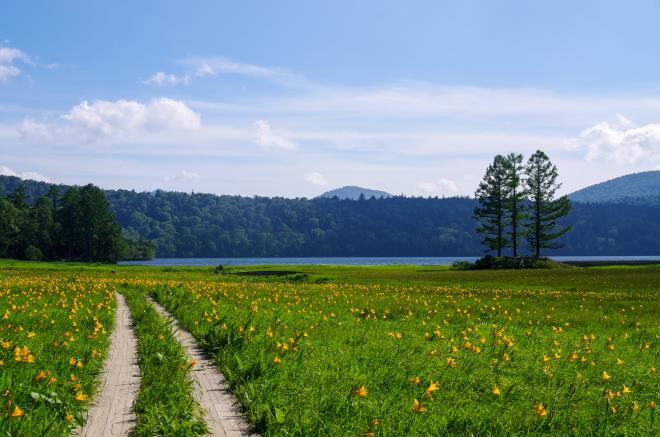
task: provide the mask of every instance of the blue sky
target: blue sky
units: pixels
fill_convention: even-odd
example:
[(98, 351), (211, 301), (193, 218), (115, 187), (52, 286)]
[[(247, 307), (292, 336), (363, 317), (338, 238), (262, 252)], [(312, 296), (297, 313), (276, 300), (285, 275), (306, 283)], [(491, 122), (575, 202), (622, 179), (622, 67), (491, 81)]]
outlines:
[(558, 164), (565, 192), (626, 173), (660, 168), (660, 2), (568, 1), (539, 2), (341, 1), (326, 2), (298, 1), (219, 1), (11, 2), (0, 14), (0, 173), (78, 184), (92, 182), (107, 188), (165, 189), (251, 195), (312, 196), (336, 186), (353, 184), (411, 195), (471, 195), (486, 166), (495, 154), (516, 151), (527, 155), (542, 147)]

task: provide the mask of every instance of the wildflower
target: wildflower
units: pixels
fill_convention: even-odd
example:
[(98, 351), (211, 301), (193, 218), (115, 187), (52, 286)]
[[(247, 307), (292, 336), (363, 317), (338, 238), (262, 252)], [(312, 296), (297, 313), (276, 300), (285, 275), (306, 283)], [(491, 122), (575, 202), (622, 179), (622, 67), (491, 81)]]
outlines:
[(648, 373), (651, 374), (656, 374), (656, 368), (654, 367), (652, 367), (650, 368)]
[(75, 358), (71, 357), (69, 359), (69, 363), (71, 366), (75, 366), (77, 362), (77, 360)]
[(497, 385), (494, 385), (491, 389), (492, 394), (496, 396), (499, 396), (501, 394), (501, 390), (500, 389)]
[(624, 364), (624, 360), (620, 359), (622, 358), (617, 358), (615, 362), (617, 366), (618, 365), (622, 365)]
[(538, 416), (543, 417), (547, 416), (548, 412), (547, 411), (542, 403), (538, 403), (533, 406), (535, 412)]
[(648, 408), (653, 409), (657, 408), (656, 407), (656, 402), (654, 401), (649, 401), (647, 404)]
[(82, 391), (78, 391), (75, 396), (75, 399), (78, 401), (84, 401), (88, 400), (88, 395), (84, 394)]
[(601, 375), (601, 379), (604, 381), (609, 381), (611, 378), (607, 371), (603, 371)]
[(70, 412), (67, 412), (65, 418), (65, 419), (69, 422), (73, 421), (74, 417)]
[(425, 413), (427, 410), (427, 409), (419, 400), (415, 399), (414, 398), (412, 407), (415, 412), (421, 413)]
[(452, 357), (448, 357), (446, 361), (447, 361), (447, 365), (450, 367), (455, 367), (456, 365), (456, 360)]
[(631, 408), (633, 412), (636, 412), (640, 410), (641, 408), (641, 404), (637, 401), (633, 401), (631, 405)]
[(425, 389), (425, 394), (430, 398), (428, 399), (433, 400), (432, 397), (431, 393), (440, 389), (437, 382), (433, 382), (433, 381), (429, 384), (428, 388)]
[(189, 363), (189, 364), (191, 368), (196, 366), (197, 362), (195, 359), (191, 359)]
[(368, 393), (368, 392), (367, 388), (363, 385), (358, 385), (360, 386), (354, 387), (353, 394), (356, 396), (362, 397), (366, 397)]
[(421, 380), (419, 376), (417, 376), (413, 378), (409, 381), (414, 385), (419, 385), (421, 382)]
[(15, 405), (14, 409), (11, 413), (10, 416), (13, 417), (19, 417), (24, 415), (24, 412), (19, 406)]
[(37, 334), (35, 332), (29, 331), (27, 335), (28, 338), (31, 338), (36, 336)]
[(47, 374), (45, 371), (41, 370), (40, 370), (35, 377), (35, 381), (38, 381), (36, 382), (43, 380), (45, 377), (46, 379)]
[(280, 364), (282, 361), (280, 357), (279, 356), (275, 356), (273, 360), (273, 363), (278, 364)]

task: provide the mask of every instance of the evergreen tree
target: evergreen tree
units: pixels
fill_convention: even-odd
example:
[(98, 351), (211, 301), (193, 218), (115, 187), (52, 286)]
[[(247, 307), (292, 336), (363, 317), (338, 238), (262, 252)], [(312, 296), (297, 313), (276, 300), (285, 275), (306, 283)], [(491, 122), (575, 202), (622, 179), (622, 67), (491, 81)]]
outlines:
[(487, 167), (486, 173), (475, 194), (476, 199), (479, 201), (479, 206), (475, 208), (474, 215), (481, 222), (476, 231), (484, 235), (482, 242), (486, 245), (487, 251), (496, 250), (498, 257), (502, 255), (502, 249), (508, 245), (508, 241), (504, 235), (505, 229), (505, 225), (507, 182), (507, 178), (506, 159), (501, 155), (497, 155), (492, 163)]
[(530, 204), (529, 220), (526, 224), (525, 235), (534, 256), (538, 258), (542, 248), (559, 248), (559, 244), (553, 241), (570, 230), (570, 226), (558, 228), (556, 220), (568, 214), (571, 208), (570, 200), (565, 196), (555, 199), (556, 192), (562, 185), (557, 182), (558, 170), (543, 151), (537, 150), (529, 159), (525, 168), (525, 177), (524, 181)]
[(510, 153), (505, 159), (504, 164), (506, 175), (506, 179), (505, 188), (506, 186), (505, 202), (507, 213), (506, 223), (509, 228), (509, 237), (511, 244), (513, 257), (518, 256), (518, 242), (521, 232), (521, 224), (525, 217), (525, 205), (524, 205), (526, 194), (522, 184), (522, 180), (524, 172), (523, 155), (521, 154)]

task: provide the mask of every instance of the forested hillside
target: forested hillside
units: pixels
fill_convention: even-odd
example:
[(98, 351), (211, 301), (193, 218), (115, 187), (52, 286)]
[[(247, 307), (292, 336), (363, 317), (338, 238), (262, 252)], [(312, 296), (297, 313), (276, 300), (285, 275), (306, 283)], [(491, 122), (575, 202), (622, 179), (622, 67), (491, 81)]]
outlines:
[(648, 204), (660, 205), (660, 170), (630, 174), (587, 187), (577, 191), (568, 196), (571, 200), (580, 202), (599, 203), (618, 203), (639, 204), (650, 205)]
[[(334, 199), (298, 199), (228, 196), (157, 191), (149, 193), (110, 189), (106, 194), (118, 221), (126, 235), (145, 237), (154, 243), (158, 257), (319, 256), (440, 256), (481, 255), (483, 251), (473, 218), (476, 200), (464, 198), (447, 199), (394, 197), (386, 199), (344, 200)], [(574, 225), (574, 230), (562, 237), (565, 247), (547, 254), (580, 255), (656, 255), (660, 253), (660, 206), (574, 203), (573, 210), (563, 222)], [(30, 198), (47, 193), (48, 184), (25, 180), (25, 190)], [(21, 182), (18, 178), (0, 177), (0, 185), (10, 192)]]

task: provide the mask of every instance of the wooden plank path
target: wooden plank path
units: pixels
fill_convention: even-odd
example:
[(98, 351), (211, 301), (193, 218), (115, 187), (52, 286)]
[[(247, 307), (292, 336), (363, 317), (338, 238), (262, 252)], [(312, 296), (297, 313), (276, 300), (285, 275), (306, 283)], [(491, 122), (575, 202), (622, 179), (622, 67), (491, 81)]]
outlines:
[(197, 344), (193, 336), (179, 325), (175, 318), (157, 302), (149, 298), (155, 309), (162, 315), (171, 321), (175, 330), (175, 336), (182, 345), (190, 357), (195, 360), (196, 364), (191, 372), (194, 382), (194, 397), (199, 403), (205, 414), (205, 420), (211, 435), (225, 437), (258, 436), (251, 432), (250, 427), (243, 415), (238, 401), (232, 394), (224, 377), (206, 357)]
[(76, 436), (96, 437), (103, 436), (128, 436), (136, 421), (136, 417), (133, 411), (133, 404), (136, 398), (140, 383), (140, 371), (137, 362), (137, 341), (131, 325), (130, 311), (122, 294), (116, 293), (116, 307), (115, 326), (110, 338), (110, 348), (101, 373), (102, 380), (100, 392), (96, 396), (87, 413), (87, 420), (83, 428), (75, 430), (72, 434)]

